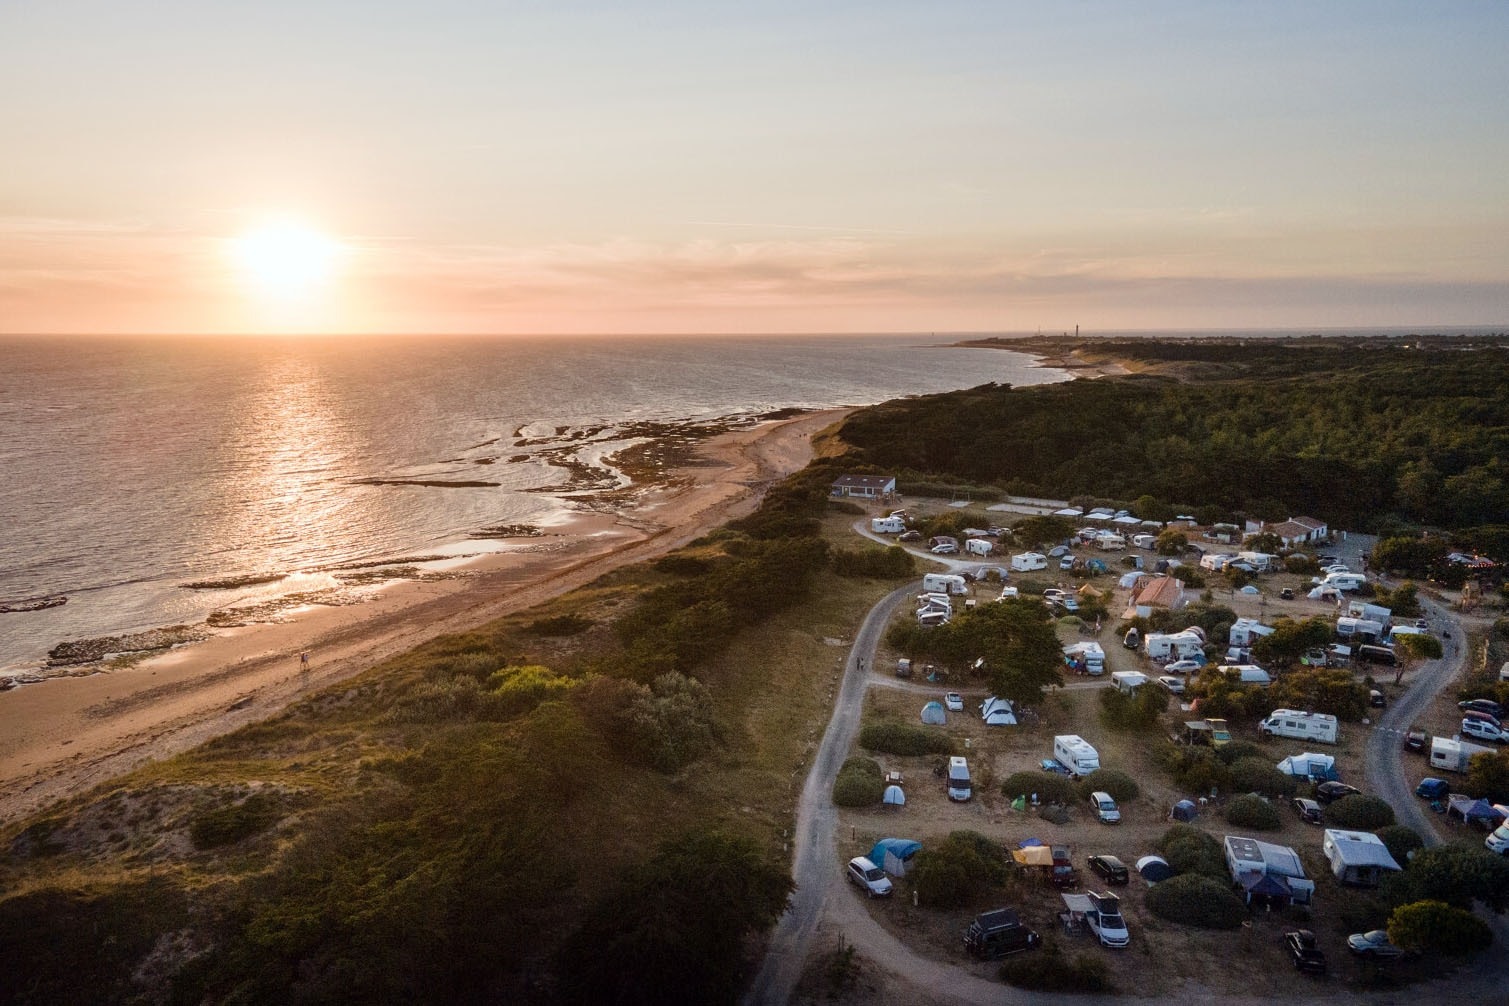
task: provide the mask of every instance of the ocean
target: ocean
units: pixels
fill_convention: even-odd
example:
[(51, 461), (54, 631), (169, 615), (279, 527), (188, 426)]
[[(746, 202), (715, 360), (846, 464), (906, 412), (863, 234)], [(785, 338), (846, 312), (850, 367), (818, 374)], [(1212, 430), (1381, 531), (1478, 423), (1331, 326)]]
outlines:
[[(201, 622), (216, 608), (331, 586), (331, 567), (504, 548), (487, 529), (549, 525), (625, 477), (602, 462), (651, 424), (748, 419), (783, 409), (858, 405), (997, 382), (1023, 386), (1066, 379), (1063, 372), (1032, 367), (1032, 358), (1008, 351), (951, 347), (954, 336), (723, 337), (0, 337), (0, 605), (59, 595), (69, 598), (63, 606), (0, 614), (0, 670), (31, 670), (56, 643)], [(184, 583), (235, 582), (221, 589), (186, 589)]]

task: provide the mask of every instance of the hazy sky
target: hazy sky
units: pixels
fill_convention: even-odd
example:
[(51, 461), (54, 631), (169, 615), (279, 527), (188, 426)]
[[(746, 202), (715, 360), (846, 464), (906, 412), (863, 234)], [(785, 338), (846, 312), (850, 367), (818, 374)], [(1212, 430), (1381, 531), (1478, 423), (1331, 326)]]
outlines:
[[(1509, 4), (1502, 0), (1267, 2), (673, 2), (286, 0), (0, 0), (0, 331), (205, 332), (281, 329), (462, 332), (926, 331), (1509, 323)], [(297, 220), (339, 242), (334, 275), (294, 292), (257, 285), (231, 253), (231, 240), (272, 220)]]

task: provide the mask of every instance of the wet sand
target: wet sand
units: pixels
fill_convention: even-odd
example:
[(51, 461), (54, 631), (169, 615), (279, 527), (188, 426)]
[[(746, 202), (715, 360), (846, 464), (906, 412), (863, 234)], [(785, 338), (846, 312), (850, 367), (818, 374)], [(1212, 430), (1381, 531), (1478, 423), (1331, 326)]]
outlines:
[[(304, 608), (283, 621), (219, 630), (211, 639), (172, 650), (128, 667), (85, 676), (53, 679), (0, 694), (0, 821), (9, 821), (155, 760), (179, 753), (223, 733), (274, 714), (301, 695), (347, 678), (440, 634), (464, 631), (584, 585), (613, 569), (660, 555), (754, 509), (767, 485), (805, 466), (812, 456), (811, 437), (848, 413), (839, 408), (723, 433), (701, 445), (702, 462), (670, 474), (669, 487), (648, 491), (622, 514), (580, 514), (525, 550), (479, 557), (458, 568), (468, 574), (455, 579), (394, 582), (358, 606)], [(311, 654), (307, 671), (300, 664), (302, 652)]]

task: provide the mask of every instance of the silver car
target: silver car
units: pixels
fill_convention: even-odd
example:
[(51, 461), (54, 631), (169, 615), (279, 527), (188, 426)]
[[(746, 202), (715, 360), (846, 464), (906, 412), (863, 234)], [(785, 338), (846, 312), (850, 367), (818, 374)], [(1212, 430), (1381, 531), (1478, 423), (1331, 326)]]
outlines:
[(848, 863), (847, 874), (848, 878), (866, 892), (867, 897), (886, 897), (892, 894), (893, 886), (889, 877), (867, 857), (855, 857)]

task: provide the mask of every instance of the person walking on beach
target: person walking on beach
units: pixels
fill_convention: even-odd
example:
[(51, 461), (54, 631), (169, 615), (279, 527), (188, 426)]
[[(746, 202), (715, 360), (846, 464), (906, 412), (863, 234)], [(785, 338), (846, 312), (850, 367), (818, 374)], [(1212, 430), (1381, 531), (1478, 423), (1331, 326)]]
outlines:
[(301, 670), (306, 671), (309, 669), (309, 654), (306, 650), (300, 653), (300, 662)]

